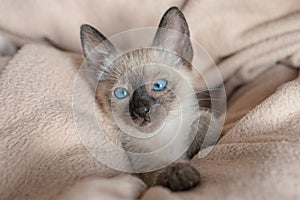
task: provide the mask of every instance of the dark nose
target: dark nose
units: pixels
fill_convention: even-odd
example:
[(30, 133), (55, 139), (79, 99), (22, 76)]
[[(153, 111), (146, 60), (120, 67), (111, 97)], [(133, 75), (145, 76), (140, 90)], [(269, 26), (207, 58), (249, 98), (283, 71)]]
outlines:
[(154, 105), (155, 101), (155, 100), (152, 96), (148, 95), (146, 91), (145, 86), (142, 86), (134, 91), (132, 98), (130, 101), (129, 107), (130, 111), (132, 117), (138, 117), (145, 118), (143, 119), (149, 118), (149, 114), (151, 109), (151, 106)]
[(148, 115), (151, 108), (149, 104), (145, 103), (144, 104), (140, 104), (136, 107), (133, 109), (133, 112), (137, 115), (143, 118), (147, 117), (147, 115)]

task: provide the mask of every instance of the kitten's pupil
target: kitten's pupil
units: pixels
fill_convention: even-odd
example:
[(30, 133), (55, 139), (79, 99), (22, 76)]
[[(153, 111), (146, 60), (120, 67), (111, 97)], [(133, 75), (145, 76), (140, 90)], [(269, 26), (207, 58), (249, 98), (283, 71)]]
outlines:
[(155, 86), (155, 88), (160, 88), (161, 86), (161, 84), (156, 83)]
[(157, 91), (161, 91), (165, 89), (167, 85), (167, 81), (163, 79), (159, 80), (153, 85), (153, 90)]

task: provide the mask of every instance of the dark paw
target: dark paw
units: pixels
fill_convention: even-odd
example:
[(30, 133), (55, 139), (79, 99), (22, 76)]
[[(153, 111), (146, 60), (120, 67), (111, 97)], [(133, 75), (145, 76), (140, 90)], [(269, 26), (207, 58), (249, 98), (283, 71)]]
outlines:
[(173, 191), (181, 191), (188, 190), (195, 187), (196, 186), (200, 183), (200, 176), (198, 171), (192, 166), (188, 163), (173, 163), (175, 164), (166, 167), (158, 176), (157, 181), (157, 185), (160, 185), (168, 188), (172, 190)]

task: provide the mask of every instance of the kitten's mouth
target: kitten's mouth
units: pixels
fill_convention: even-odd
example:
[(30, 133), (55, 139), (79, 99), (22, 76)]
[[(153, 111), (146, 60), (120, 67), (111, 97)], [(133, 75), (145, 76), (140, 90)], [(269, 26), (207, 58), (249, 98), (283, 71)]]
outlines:
[(144, 127), (148, 125), (151, 121), (150, 117), (147, 117), (143, 119), (143, 121), (138, 125)]
[(146, 116), (142, 118), (141, 117), (133, 116), (132, 115), (132, 119), (136, 125), (137, 124), (139, 126), (144, 127), (151, 123), (151, 119), (150, 116)]

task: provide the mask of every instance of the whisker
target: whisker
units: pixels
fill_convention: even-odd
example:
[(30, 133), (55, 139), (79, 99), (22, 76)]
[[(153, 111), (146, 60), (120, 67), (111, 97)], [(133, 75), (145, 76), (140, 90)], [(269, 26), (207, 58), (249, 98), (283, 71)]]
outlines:
[(195, 95), (199, 94), (212, 95), (218, 95), (219, 97), (219, 93), (216, 93), (218, 94), (208, 91), (194, 91), (196, 92), (192, 92), (184, 95)]
[(210, 92), (223, 91), (225, 91), (221, 88), (213, 88), (211, 89), (197, 90), (194, 91), (194, 93), (199, 93)]
[(216, 113), (222, 114), (226, 111), (225, 110), (221, 111), (223, 110), (211, 109), (210, 108), (211, 112)]
[(204, 95), (211, 96), (212, 94), (208, 92), (202, 92), (200, 93), (193, 93), (196, 95), (200, 95), (198, 94)]
[(222, 114), (225, 112), (223, 111), (222, 111), (214, 109), (204, 107), (200, 107), (198, 110), (198, 112), (207, 111), (212, 112), (210, 113), (215, 113)]
[(196, 100), (202, 101), (206, 100), (217, 101), (223, 101), (223, 99), (218, 99), (220, 98), (216, 99), (218, 98), (201, 98)]
[(194, 97), (198, 100), (225, 100), (222, 98), (218, 98), (218, 96), (208, 95), (207, 96), (209, 97), (203, 98), (198, 98), (197, 95), (196, 95), (192, 93), (193, 94), (188, 94), (183, 96), (183, 98)]

